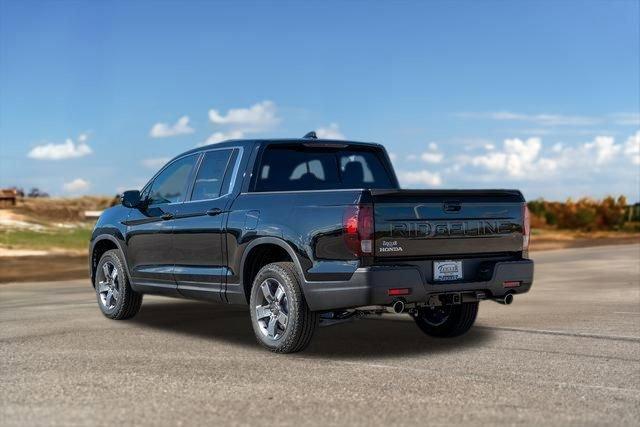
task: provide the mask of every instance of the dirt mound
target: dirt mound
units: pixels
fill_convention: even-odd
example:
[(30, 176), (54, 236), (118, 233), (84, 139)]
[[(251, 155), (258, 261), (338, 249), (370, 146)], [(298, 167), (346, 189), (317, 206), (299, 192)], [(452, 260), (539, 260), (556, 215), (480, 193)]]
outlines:
[(118, 201), (111, 197), (91, 196), (74, 198), (26, 198), (19, 201), (17, 206), (12, 210), (15, 214), (38, 221), (45, 222), (71, 222), (82, 221), (84, 218), (84, 212), (88, 210), (102, 210), (114, 205)]

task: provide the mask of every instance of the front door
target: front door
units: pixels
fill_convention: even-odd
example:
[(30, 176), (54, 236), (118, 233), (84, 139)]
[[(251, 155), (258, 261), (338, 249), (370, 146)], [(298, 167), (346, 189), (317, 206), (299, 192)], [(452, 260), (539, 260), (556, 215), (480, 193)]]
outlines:
[(177, 294), (177, 287), (173, 274), (174, 262), (172, 253), (173, 249), (173, 231), (175, 220), (179, 207), (184, 200), (187, 189), (198, 155), (191, 155), (175, 161), (166, 166), (148, 185), (143, 193), (146, 198), (144, 207), (137, 209), (132, 209), (126, 221), (127, 229), (127, 257), (133, 286), (137, 291), (166, 294)]
[(173, 252), (175, 259), (174, 274), (180, 293), (185, 296), (216, 301), (221, 301), (223, 288), (226, 282), (227, 270), (224, 231), (228, 214), (226, 211), (231, 198), (230, 193), (231, 181), (239, 150), (229, 149), (214, 149), (204, 153), (196, 174), (191, 193), (186, 202), (181, 205), (174, 221), (174, 235)]

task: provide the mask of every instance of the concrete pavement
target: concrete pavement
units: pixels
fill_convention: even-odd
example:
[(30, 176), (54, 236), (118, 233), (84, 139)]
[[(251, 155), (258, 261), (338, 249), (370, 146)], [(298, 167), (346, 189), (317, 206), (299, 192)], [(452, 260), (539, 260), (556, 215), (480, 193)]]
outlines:
[(635, 425), (640, 416), (640, 244), (535, 253), (536, 277), (532, 291), (508, 306), (483, 301), (476, 326), (468, 335), (448, 341), (425, 337), (407, 316), (390, 316), (319, 329), (309, 350), (295, 355), (273, 355), (256, 345), (246, 309), (157, 297), (146, 297), (140, 314), (130, 321), (111, 321), (101, 316), (88, 281), (0, 284), (0, 425), (84, 425), (93, 424), (186, 425), (215, 424), (236, 425), (350, 424), (468, 424)]

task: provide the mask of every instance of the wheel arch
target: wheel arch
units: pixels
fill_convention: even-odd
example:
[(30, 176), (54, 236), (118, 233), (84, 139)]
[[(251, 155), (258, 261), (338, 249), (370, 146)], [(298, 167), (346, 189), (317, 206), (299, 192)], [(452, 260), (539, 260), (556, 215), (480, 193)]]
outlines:
[[(265, 265), (273, 262), (286, 261), (292, 261), (302, 284), (305, 281), (303, 271), (299, 260), (293, 248), (285, 241), (279, 238), (273, 237), (262, 237), (254, 240), (246, 247), (241, 260), (240, 283), (242, 284), (246, 299), (248, 304), (252, 283), (256, 274)], [(302, 292), (304, 293), (306, 287), (302, 286)]]
[(128, 275), (128, 266), (126, 257), (119, 241), (112, 235), (100, 235), (92, 242), (89, 257), (89, 261), (90, 275), (92, 286), (94, 286), (96, 270), (99, 262), (104, 253), (110, 250), (116, 249), (120, 252)]

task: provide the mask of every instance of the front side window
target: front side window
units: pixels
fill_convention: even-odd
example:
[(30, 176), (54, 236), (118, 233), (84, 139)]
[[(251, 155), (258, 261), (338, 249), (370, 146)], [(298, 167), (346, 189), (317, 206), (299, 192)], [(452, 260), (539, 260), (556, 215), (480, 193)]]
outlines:
[(187, 182), (198, 155), (191, 155), (175, 161), (162, 171), (155, 179), (150, 188), (149, 197), (149, 204), (152, 205), (167, 203), (183, 202), (187, 185)]
[(191, 201), (213, 199), (219, 197), (221, 192), (222, 185), (229, 162), (232, 150), (215, 150), (206, 152), (197, 174), (191, 197)]

